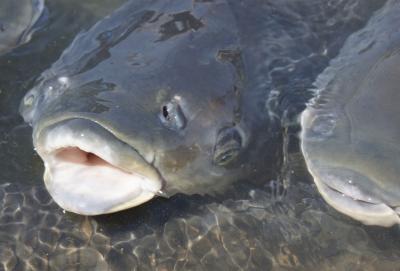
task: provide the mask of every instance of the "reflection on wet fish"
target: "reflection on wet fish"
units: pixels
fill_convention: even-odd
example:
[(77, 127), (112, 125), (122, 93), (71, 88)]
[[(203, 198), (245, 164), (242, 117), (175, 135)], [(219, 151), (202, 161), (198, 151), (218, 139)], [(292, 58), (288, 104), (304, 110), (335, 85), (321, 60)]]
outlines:
[(28, 42), (32, 33), (32, 28), (40, 17), (44, 8), (44, 0), (0, 0), (0, 55), (5, 53), (21, 44)]
[[(264, 182), (275, 168), (271, 165), (276, 162), (278, 128), (276, 114), (270, 114), (275, 100), (279, 100), (278, 110), (291, 102), (285, 90), (304, 92), (304, 86), (310, 84), (343, 42), (337, 35), (333, 35), (331, 27), (345, 36), (362, 25), (366, 15), (354, 15), (353, 6), (361, 5), (357, 0), (344, 7), (323, 6), (324, 1), (291, 1), (268, 2), (259, 0), (245, 1), (224, 1), (138, 0), (129, 2), (118, 10), (78, 36), (49, 70), (45, 71), (22, 101), (20, 109), (24, 119), (33, 126), (33, 141), (37, 151), (45, 163), (45, 184), (55, 201), (68, 211), (91, 215), (113, 212), (142, 204), (157, 195), (168, 197), (177, 193), (194, 194), (217, 193), (228, 187), (232, 181), (240, 180)], [(288, 19), (298, 22), (300, 17), (303, 23), (294, 27), (287, 23)], [(321, 24), (319, 17), (332, 17), (328, 24)], [(372, 0), (371, 7), (378, 5)], [(341, 12), (352, 14), (340, 16)]]
[(240, 42), (236, 20), (229, 4), (224, 0), (200, 2), (171, 0), (167, 1), (130, 1), (112, 15), (99, 22), (88, 32), (80, 34), (51, 69), (43, 74), (38, 85), (27, 94), (23, 101), (21, 110), (24, 117), (34, 128), (34, 144), (37, 151), (45, 162), (45, 182), (47, 188), (58, 204), (67, 210), (90, 215), (113, 212), (141, 204), (157, 195), (168, 196), (181, 192), (189, 194), (221, 191), (229, 183), (245, 176), (250, 178), (256, 173), (263, 176), (268, 130), (267, 110), (256, 106), (263, 94), (260, 89), (254, 88), (250, 94), (246, 87), (246, 80), (256, 80), (252, 54), (245, 63), (244, 58), (249, 52), (238, 51), (245, 43)]
[[(21, 173), (20, 169), (29, 164), (29, 160), (35, 160), (26, 152), (27, 140), (0, 132), (0, 151), (3, 171), (0, 180), (11, 184), (0, 184), (0, 270), (220, 270), (369, 270), (392, 271), (398, 267), (400, 251), (399, 231), (395, 228), (389, 230), (366, 227), (337, 212), (325, 204), (309, 181), (309, 176), (304, 176), (304, 183), (295, 183), (289, 187), (285, 198), (275, 200), (267, 187), (250, 185), (247, 179), (232, 185), (226, 194), (216, 199), (212, 197), (177, 195), (169, 199), (159, 198), (132, 209), (104, 216), (86, 217), (65, 212), (55, 204), (41, 184), (32, 187), (32, 182), (41, 180), (35, 176)], [(261, 96), (259, 105), (274, 109), (272, 116), (289, 116), (304, 108), (304, 89), (309, 87), (331, 58), (335, 56), (349, 34), (362, 27), (373, 11), (384, 3), (380, 0), (358, 0), (336, 1), (314, 0), (244, 0), (241, 7), (247, 15), (238, 26), (248, 26), (241, 30), (244, 40), (255, 45), (253, 53), (258, 53), (251, 65), (259, 71), (260, 79), (250, 81), (270, 94), (266, 102)], [(88, 102), (95, 96), (98, 110), (121, 105), (111, 101), (104, 95), (107, 84), (93, 83), (81, 92), (62, 101), (73, 105)], [(65, 69), (55, 70), (53, 77), (48, 73), (48, 81), (40, 91), (45, 93), (53, 87), (55, 93), (70, 82), (70, 92), (74, 91), (73, 83), (79, 79), (75, 76), (64, 76), (71, 66), (63, 65), (60, 59), (58, 66)], [(184, 148), (177, 148), (169, 153), (177, 159), (164, 160), (176, 164), (190, 163), (194, 157)], [(118, 144), (88, 123), (87, 135), (113, 146)], [(282, 157), (275, 153), (275, 148), (281, 148), (278, 140), (273, 140), (265, 152), (278, 160)], [(88, 80), (97, 78), (98, 69), (94, 69), (91, 74), (82, 73)], [(190, 122), (186, 119), (168, 127), (187, 126)], [(51, 108), (44, 102), (42, 112), (61, 105), (54, 101)], [(136, 103), (145, 109), (150, 103), (146, 98)], [(4, 132), (15, 125), (11, 122), (7, 127), (2, 121), (0, 129)], [(153, 74), (143, 73), (151, 82), (158, 79)], [(288, 144), (291, 153), (298, 151), (297, 144)], [(281, 170), (280, 164), (264, 164), (264, 166)], [(13, 61), (9, 66), (18, 71), (21, 65)], [(177, 108), (175, 102), (165, 109), (168, 113)], [(107, 49), (98, 53), (97, 57), (107, 56)], [(179, 121), (187, 114), (176, 111)], [(12, 171), (3, 160), (16, 165)], [(24, 128), (15, 135), (31, 133)], [(109, 96), (121, 94), (116, 88)], [(54, 27), (65, 31), (62, 23)], [(59, 51), (65, 43), (56, 43)], [(177, 76), (177, 80), (183, 83), (185, 78)], [(290, 175), (298, 182), (301, 177)], [(116, 82), (121, 85), (124, 75)], [(79, 138), (82, 133), (72, 130)], [(156, 115), (165, 111), (158, 108)], [(86, 43), (98, 42), (94, 38)], [(27, 97), (26, 102), (36, 102)], [(305, 172), (305, 167), (295, 173)], [(186, 96), (191, 96), (190, 87)], [(110, 1), (102, 0), (99, 5)], [(108, 63), (114, 62), (111, 56)], [(136, 105), (134, 98), (130, 103)], [(275, 127), (272, 131), (280, 131)]]
[(302, 114), (301, 119), (303, 130), (301, 135), (302, 149), (309, 169), (319, 190), (326, 201), (338, 210), (366, 224), (389, 226), (400, 222), (400, 159), (400, 132), (399, 128), (400, 120), (400, 1), (389, 1), (384, 8), (375, 15), (364, 29), (352, 35), (347, 41), (340, 54), (316, 80), (317, 94), (315, 99)]

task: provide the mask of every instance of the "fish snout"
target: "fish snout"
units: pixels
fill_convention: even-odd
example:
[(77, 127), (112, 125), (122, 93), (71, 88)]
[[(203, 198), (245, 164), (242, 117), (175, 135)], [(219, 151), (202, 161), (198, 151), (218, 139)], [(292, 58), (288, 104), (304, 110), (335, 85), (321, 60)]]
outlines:
[(42, 108), (48, 105), (55, 99), (61, 96), (64, 92), (70, 88), (71, 83), (69, 78), (65, 76), (61, 76), (56, 78), (43, 79), (50, 75), (44, 75), (43, 78), (38, 79), (38, 84), (26, 93), (19, 106), (19, 111), (25, 122), (32, 125), (35, 121), (42, 113)]
[(351, 169), (318, 165), (318, 170), (310, 166), (310, 171), (313, 176), (318, 189), (325, 200), (337, 210), (354, 218), (368, 225), (391, 226), (395, 224), (400, 224), (400, 208), (391, 206), (387, 201), (379, 196), (382, 192), (377, 182), (365, 175)]
[(63, 209), (80, 214), (89, 215), (95, 215), (114, 212), (139, 205), (149, 200), (159, 193), (163, 182), (156, 169), (147, 161), (131, 146), (118, 139), (109, 131), (100, 125), (92, 121), (84, 119), (70, 119), (50, 126), (40, 132), (35, 143), (36, 149), (43, 160), (45, 165), (44, 179), (46, 187), (53, 198)]

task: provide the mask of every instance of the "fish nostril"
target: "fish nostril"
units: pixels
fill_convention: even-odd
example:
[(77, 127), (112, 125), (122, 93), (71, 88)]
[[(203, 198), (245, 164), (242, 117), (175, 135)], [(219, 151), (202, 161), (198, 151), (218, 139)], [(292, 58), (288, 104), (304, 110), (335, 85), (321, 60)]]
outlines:
[(36, 106), (37, 102), (37, 96), (35, 92), (36, 91), (30, 91), (30, 93), (26, 94), (24, 98), (22, 100), (19, 107), (19, 111), (25, 122), (29, 123), (31, 125), (33, 121)]
[(162, 110), (164, 118), (168, 120), (169, 115), (167, 106), (163, 106)]
[(33, 94), (29, 94), (31, 95), (27, 95), (24, 99), (24, 103), (23, 103), (25, 107), (29, 108), (30, 107), (33, 105), (35, 99), (35, 95)]

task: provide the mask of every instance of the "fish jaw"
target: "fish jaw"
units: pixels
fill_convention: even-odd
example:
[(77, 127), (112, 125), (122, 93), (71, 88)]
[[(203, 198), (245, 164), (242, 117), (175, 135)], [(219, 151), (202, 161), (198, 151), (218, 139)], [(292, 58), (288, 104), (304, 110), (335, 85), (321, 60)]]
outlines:
[[(340, 212), (345, 214), (361, 222), (366, 225), (374, 225), (378, 226), (389, 227), (400, 223), (400, 215), (399, 208), (394, 208), (383, 201), (367, 194), (350, 184), (346, 184), (346, 180), (340, 179), (336, 182), (329, 182), (339, 177), (320, 170), (314, 170), (309, 165), (309, 170), (320, 193), (326, 202), (330, 204), (334, 208)], [(342, 185), (336, 185), (340, 183)]]
[[(319, 125), (315, 125), (315, 121), (319, 116), (311, 105), (301, 113), (300, 120), (302, 130), (300, 134), (301, 142), (301, 149), (304, 156), (307, 167), (312, 176), (317, 188), (321, 195), (328, 204), (338, 211), (355, 219), (367, 225), (374, 225), (378, 226), (389, 227), (400, 223), (400, 208), (389, 204), (377, 193), (372, 193), (372, 188), (376, 188), (379, 192), (379, 186), (372, 184), (376, 183), (372, 179), (356, 170), (351, 168), (351, 165), (335, 164), (331, 162), (325, 161), (324, 156), (320, 156), (314, 159), (312, 157), (313, 145), (318, 142), (330, 137), (334, 128), (335, 122), (325, 118), (323, 123), (317, 122)], [(363, 183), (362, 182), (371, 184), (371, 191), (367, 191), (357, 184)], [(327, 151), (326, 156), (331, 155)]]
[(136, 206), (151, 200), (162, 188), (163, 181), (156, 169), (139, 154), (135, 149), (120, 141), (109, 132), (99, 125), (90, 121), (78, 119), (72, 119), (52, 126), (42, 131), (36, 146), (37, 151), (43, 160), (45, 165), (44, 181), (47, 189), (52, 197), (59, 206), (68, 211), (84, 215), (97, 215), (115, 212)]

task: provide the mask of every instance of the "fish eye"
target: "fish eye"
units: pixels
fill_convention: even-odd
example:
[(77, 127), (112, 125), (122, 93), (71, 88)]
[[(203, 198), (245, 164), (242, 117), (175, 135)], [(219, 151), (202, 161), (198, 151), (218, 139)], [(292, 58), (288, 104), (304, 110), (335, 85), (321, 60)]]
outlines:
[(235, 160), (239, 156), (242, 146), (242, 138), (240, 134), (235, 127), (229, 127), (221, 129), (218, 134), (216, 144), (214, 148), (213, 162), (217, 165), (222, 166), (227, 165)]
[(186, 124), (186, 120), (184, 115), (177, 101), (172, 101), (167, 103), (162, 106), (161, 111), (159, 115), (161, 122), (166, 128), (177, 131), (178, 130), (180, 130), (184, 128)]

